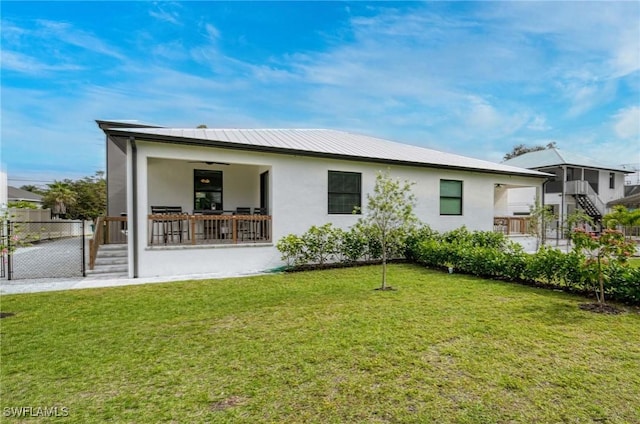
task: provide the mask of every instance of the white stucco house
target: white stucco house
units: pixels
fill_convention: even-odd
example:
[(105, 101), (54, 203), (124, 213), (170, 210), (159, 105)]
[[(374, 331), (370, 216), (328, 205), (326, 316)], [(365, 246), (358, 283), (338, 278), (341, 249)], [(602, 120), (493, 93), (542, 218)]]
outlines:
[(127, 236), (129, 278), (218, 273), (222, 275), (241, 274), (272, 269), (283, 264), (275, 245), (280, 238), (291, 233), (301, 234), (311, 226), (330, 223), (346, 229), (357, 222), (359, 216), (352, 213), (354, 206), (365, 206), (367, 193), (372, 191), (378, 171), (389, 169), (392, 176), (416, 182), (413, 191), (417, 198), (416, 213), (421, 220), (440, 232), (465, 226), (472, 230), (493, 230), (495, 215), (504, 215), (508, 209), (506, 192), (508, 188), (527, 187), (540, 191), (548, 173), (485, 161), (362, 135), (325, 129), (202, 129), (165, 128), (126, 122), (96, 121), (106, 135), (107, 159), (108, 214), (113, 217), (126, 216), (126, 223), (119, 222), (119, 231)]
[[(574, 153), (563, 151), (557, 148), (551, 148), (527, 153), (503, 162), (503, 164), (541, 171), (552, 174), (552, 178), (544, 186), (544, 197), (537, 197), (542, 203), (550, 207), (558, 218), (554, 226), (559, 227), (574, 210), (580, 209), (592, 217), (595, 222), (599, 222), (603, 215), (610, 211), (610, 205), (625, 196), (625, 176), (632, 172), (620, 166), (608, 164), (604, 161), (599, 161)], [(530, 187), (509, 191), (508, 210), (509, 214), (518, 215), (527, 215), (536, 198), (536, 191)]]

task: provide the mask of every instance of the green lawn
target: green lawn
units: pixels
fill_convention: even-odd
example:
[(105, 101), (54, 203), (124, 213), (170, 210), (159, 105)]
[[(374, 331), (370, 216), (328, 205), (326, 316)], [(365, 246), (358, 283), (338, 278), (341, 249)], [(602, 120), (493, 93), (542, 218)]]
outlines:
[(295, 423), (385, 422), (420, 423), (640, 423), (640, 315), (637, 309), (617, 316), (589, 313), (578, 308), (586, 299), (557, 292), (426, 270), (412, 265), (392, 265), (389, 271), (390, 284), (399, 289), (392, 292), (373, 291), (379, 282), (379, 267), (368, 267), (243, 278), (21, 295), (1, 296), (1, 311), (16, 314), (0, 320), (2, 341), (0, 406), (5, 413), (9, 407), (68, 407), (69, 416), (58, 422)]

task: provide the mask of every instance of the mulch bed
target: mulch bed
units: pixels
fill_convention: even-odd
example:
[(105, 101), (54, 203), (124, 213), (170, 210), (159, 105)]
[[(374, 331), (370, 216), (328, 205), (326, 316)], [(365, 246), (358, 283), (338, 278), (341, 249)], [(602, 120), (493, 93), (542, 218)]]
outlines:
[(615, 306), (607, 304), (601, 305), (597, 303), (587, 303), (585, 304), (579, 304), (580, 309), (596, 313), (608, 314), (612, 314), (614, 315), (619, 314), (625, 311)]

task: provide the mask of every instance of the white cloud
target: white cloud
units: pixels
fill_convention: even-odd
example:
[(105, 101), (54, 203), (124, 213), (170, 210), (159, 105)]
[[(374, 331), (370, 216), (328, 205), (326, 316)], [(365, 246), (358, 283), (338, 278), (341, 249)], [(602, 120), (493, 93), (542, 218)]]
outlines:
[(40, 61), (36, 58), (25, 54), (4, 49), (0, 53), (1, 62), (3, 71), (13, 71), (25, 74), (36, 75), (42, 75), (43, 73), (63, 71), (76, 71), (84, 69), (83, 67), (77, 65), (61, 63), (51, 64), (45, 63)]
[[(149, 16), (162, 22), (165, 22), (176, 25), (180, 25), (181, 24), (178, 13), (175, 9), (179, 3), (171, 2), (153, 3), (153, 8), (149, 10)], [(166, 10), (171, 9), (173, 10)]]
[(59, 22), (47, 20), (39, 20), (40, 29), (37, 35), (48, 43), (56, 40), (99, 54), (113, 57), (121, 60), (125, 58), (117, 49), (104, 42), (99, 38), (92, 34), (76, 28), (65, 22)]
[(640, 152), (640, 106), (633, 106), (619, 111), (614, 117), (614, 122), (613, 127), (616, 134), (621, 138), (625, 140), (630, 140), (635, 142), (639, 152)]
[(527, 128), (533, 131), (546, 131), (551, 129), (551, 126), (548, 125), (545, 116), (535, 115), (529, 122), (527, 126)]
[(220, 31), (213, 25), (209, 23), (208, 22), (205, 26), (205, 30), (208, 36), (211, 40), (218, 40), (220, 37)]

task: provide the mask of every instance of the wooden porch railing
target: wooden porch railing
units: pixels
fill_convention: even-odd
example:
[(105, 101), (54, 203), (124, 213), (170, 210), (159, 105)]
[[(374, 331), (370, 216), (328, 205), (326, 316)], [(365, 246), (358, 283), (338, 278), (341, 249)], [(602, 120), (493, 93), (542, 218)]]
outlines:
[[(149, 232), (149, 245), (194, 245), (217, 244), (271, 243), (272, 225), (272, 217), (268, 215), (198, 215), (176, 214), (154, 214), (148, 216)], [(106, 216), (97, 218), (93, 236), (89, 244), (89, 269), (93, 270), (100, 245), (107, 244), (126, 244), (128, 233), (127, 216), (116, 217)]]
[(127, 216), (116, 217), (106, 216), (97, 218), (92, 239), (90, 239), (89, 248), (89, 269), (93, 270), (95, 266), (95, 262), (100, 245), (107, 244), (127, 244)]
[(511, 216), (509, 217), (494, 217), (494, 232), (502, 233), (506, 235), (526, 235), (530, 233), (530, 217), (519, 217)]
[(191, 245), (214, 244), (233, 244), (271, 242), (271, 226), (272, 218), (268, 215), (199, 215), (177, 214), (152, 214), (148, 216), (149, 234), (149, 246), (158, 245)]

